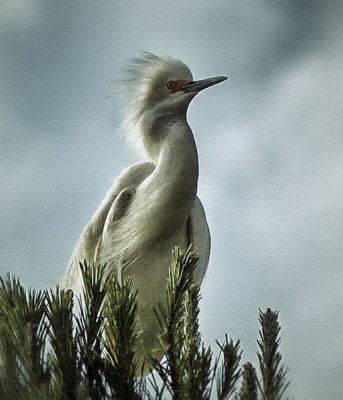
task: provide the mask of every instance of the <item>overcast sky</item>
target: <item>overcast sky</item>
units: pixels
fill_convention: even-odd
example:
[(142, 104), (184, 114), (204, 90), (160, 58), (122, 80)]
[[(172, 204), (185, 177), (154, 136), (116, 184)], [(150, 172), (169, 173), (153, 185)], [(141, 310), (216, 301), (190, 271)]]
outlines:
[(289, 396), (299, 400), (340, 400), (343, 392), (343, 267), (343, 114), (342, 109), (343, 87), (343, 3), (339, 1), (208, 1), (132, 2), (106, 1), (0, 0), (0, 273), (11, 272), (20, 278), (23, 284), (38, 288), (53, 287), (61, 277), (79, 235), (115, 178), (125, 167), (142, 159), (127, 144), (119, 128), (125, 114), (117, 93), (121, 80), (121, 71), (141, 50), (180, 58), (190, 66), (196, 79), (228, 74), (230, 80), (203, 92), (192, 102), (188, 117), (196, 138), (200, 159), (199, 195), (205, 207), (212, 236), (211, 261), (202, 289), (201, 326), (205, 343), (213, 345), (216, 338), (222, 340), (227, 331), (233, 339), (241, 338), (245, 360), (255, 362), (258, 309), (270, 307), (281, 312), (283, 361), (289, 368)]

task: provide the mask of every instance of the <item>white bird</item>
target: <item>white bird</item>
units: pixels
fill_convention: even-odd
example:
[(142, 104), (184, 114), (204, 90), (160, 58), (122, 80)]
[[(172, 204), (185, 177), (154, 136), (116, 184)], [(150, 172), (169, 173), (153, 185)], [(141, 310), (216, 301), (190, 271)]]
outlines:
[(129, 115), (127, 121), (128, 130), (135, 143), (139, 143), (151, 161), (137, 163), (125, 169), (115, 181), (78, 240), (65, 275), (63, 286), (71, 289), (78, 295), (82, 289), (82, 282), (78, 264), (85, 259), (98, 264), (107, 264), (108, 271), (115, 271), (120, 281), (129, 275), (133, 277), (133, 288), (138, 290), (138, 314), (137, 329), (142, 332), (140, 337), (141, 343), (136, 351), (138, 359), (142, 361), (145, 353), (157, 347), (158, 323), (153, 311), (159, 301), (165, 299), (165, 289), (168, 271), (171, 261), (171, 251), (176, 245), (185, 251), (191, 242), (198, 250), (200, 257), (194, 278), (200, 284), (207, 268), (210, 250), (210, 235), (203, 207), (197, 196), (198, 172), (198, 154), (192, 131), (187, 122), (186, 113), (189, 105), (194, 96), (202, 90), (227, 79), (223, 76), (194, 81), (190, 70), (182, 61), (171, 58), (161, 58), (146, 52), (142, 58), (135, 59), (127, 80), (127, 90), (130, 100)]

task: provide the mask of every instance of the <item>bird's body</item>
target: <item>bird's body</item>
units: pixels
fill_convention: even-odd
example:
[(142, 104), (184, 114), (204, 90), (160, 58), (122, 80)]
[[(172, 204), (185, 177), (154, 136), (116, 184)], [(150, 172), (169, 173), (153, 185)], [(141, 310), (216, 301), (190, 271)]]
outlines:
[(180, 61), (168, 58), (164, 59), (149, 54), (137, 60), (131, 75), (129, 91), (135, 95), (131, 104), (129, 124), (130, 130), (135, 133), (135, 140), (141, 143), (151, 161), (136, 164), (123, 171), (106, 195), (103, 201), (82, 234), (76, 246), (64, 279), (64, 286), (70, 288), (76, 293), (80, 293), (82, 286), (78, 263), (84, 259), (107, 265), (108, 272), (115, 271), (120, 281), (128, 275), (132, 276), (134, 289), (138, 289), (138, 314), (137, 329), (142, 330), (141, 345), (137, 350), (138, 357), (142, 358), (145, 352), (155, 347), (158, 325), (153, 310), (159, 300), (164, 300), (166, 280), (171, 259), (171, 251), (176, 245), (185, 250), (191, 242), (198, 249), (200, 257), (199, 264), (195, 273), (195, 280), (200, 284), (207, 267), (210, 249), (210, 237), (204, 211), (200, 201), (197, 197), (198, 169), (198, 156), (193, 134), (186, 120), (186, 112), (190, 101), (199, 90), (226, 79), (222, 77), (197, 82), (193, 82), (191, 73), (187, 66)]

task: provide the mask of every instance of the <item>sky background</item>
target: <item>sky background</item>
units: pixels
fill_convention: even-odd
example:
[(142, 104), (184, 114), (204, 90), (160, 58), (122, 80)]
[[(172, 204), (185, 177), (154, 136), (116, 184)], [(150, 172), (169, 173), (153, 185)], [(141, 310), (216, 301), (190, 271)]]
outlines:
[(215, 338), (222, 340), (227, 331), (232, 338), (242, 340), (244, 361), (256, 362), (258, 322), (258, 309), (270, 307), (280, 311), (283, 361), (290, 369), (289, 397), (300, 400), (340, 400), (343, 392), (343, 267), (343, 114), (342, 109), (343, 87), (343, 1), (169, 1), (138, 2), (104, 1), (0, 0), (0, 273), (10, 272), (20, 278), (23, 284), (35, 288), (53, 287), (62, 275), (78, 237), (115, 178), (125, 167), (142, 159), (127, 144), (119, 129), (125, 114), (118, 92), (123, 69), (143, 50), (157, 54), (174, 56), (189, 64), (195, 79), (228, 74), (230, 80), (201, 93), (191, 104), (187, 117), (197, 140), (200, 162), (199, 196), (204, 204), (212, 236), (211, 260), (202, 288), (201, 327), (205, 343), (215, 346)]

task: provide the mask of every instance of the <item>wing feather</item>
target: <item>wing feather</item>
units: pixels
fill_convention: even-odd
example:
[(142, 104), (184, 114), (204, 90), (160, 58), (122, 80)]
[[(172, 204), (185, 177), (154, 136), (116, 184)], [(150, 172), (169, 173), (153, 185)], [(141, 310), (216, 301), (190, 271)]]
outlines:
[(90, 221), (84, 229), (75, 247), (67, 269), (60, 285), (65, 288), (71, 288), (75, 293), (80, 293), (82, 286), (81, 277), (79, 273), (79, 262), (86, 260), (92, 262), (97, 262), (96, 258), (98, 250), (102, 237), (106, 222), (107, 221), (107, 228), (112, 228), (109, 224), (113, 222), (110, 217), (120, 219), (125, 211), (125, 201), (129, 201), (127, 195), (131, 196), (135, 188), (147, 178), (153, 171), (155, 167), (152, 162), (140, 162), (125, 169), (115, 181), (97, 210), (94, 214)]
[(211, 242), (209, 229), (206, 218), (203, 206), (199, 198), (197, 196), (189, 218), (189, 241), (198, 249), (199, 253), (199, 258), (198, 265), (194, 273), (194, 278), (196, 283), (201, 283), (207, 269), (210, 254), (210, 250)]

